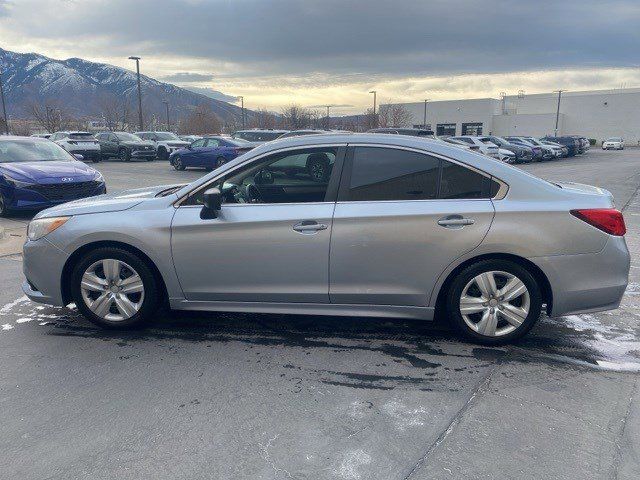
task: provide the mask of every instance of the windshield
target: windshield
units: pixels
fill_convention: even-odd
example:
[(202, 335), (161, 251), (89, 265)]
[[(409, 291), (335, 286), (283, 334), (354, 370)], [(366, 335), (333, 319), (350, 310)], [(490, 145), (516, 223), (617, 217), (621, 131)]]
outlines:
[(236, 132), (232, 137), (237, 139), (237, 138), (245, 140), (252, 142), (265, 142), (273, 140), (281, 136), (283, 132), (257, 132), (252, 131), (248, 132)]
[(526, 141), (532, 144), (537, 146), (541, 146), (542, 144), (537, 140), (533, 138), (528, 137), (527, 136)]
[(242, 147), (251, 147), (253, 146), (251, 142), (241, 139), (232, 139), (227, 138), (223, 139), (223, 141), (231, 146)]
[(80, 133), (73, 133), (69, 134), (68, 138), (74, 140), (94, 141), (95, 140), (92, 134), (90, 133), (78, 132)]
[(156, 136), (158, 140), (180, 140), (178, 136), (176, 134), (169, 132), (156, 132)]
[(619, 137), (612, 137), (608, 139), (605, 141), (612, 142), (620, 142), (622, 139)]
[(119, 140), (124, 141), (141, 141), (143, 140), (139, 137), (135, 135), (125, 132), (119, 132), (115, 134)]
[(0, 142), (0, 163), (34, 162), (37, 161), (74, 161), (73, 157), (57, 144), (48, 141), (28, 140), (5, 140)]

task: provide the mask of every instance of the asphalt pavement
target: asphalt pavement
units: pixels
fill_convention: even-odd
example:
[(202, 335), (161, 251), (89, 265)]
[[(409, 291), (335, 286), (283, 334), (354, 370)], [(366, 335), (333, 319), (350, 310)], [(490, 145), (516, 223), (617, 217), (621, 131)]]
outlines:
[[(509, 347), (487, 348), (463, 342), (443, 324), (355, 318), (230, 314), (176, 313), (160, 317), (153, 328), (134, 332), (100, 331), (71, 310), (34, 305), (21, 295), (21, 256), (7, 246), (0, 260), (0, 428), (0, 479), (144, 478), (165, 479), (630, 479), (640, 478), (640, 406), (638, 388), (640, 365), (640, 200), (640, 149), (604, 152), (594, 149), (585, 156), (522, 167), (544, 178), (595, 184), (610, 190), (625, 213), (633, 267), (623, 306), (617, 311), (541, 320), (527, 338)], [(201, 171), (174, 172), (165, 162), (122, 163), (114, 161), (95, 165), (104, 173), (111, 191), (155, 184), (190, 181), (205, 173)], [(21, 236), (28, 216), (0, 223), (9, 232)]]

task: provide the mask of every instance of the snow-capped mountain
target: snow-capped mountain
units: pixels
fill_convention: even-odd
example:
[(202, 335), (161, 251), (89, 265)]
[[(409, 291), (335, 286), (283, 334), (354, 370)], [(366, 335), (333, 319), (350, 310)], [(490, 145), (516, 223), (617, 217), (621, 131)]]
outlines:
[[(18, 118), (28, 118), (31, 104), (53, 101), (80, 117), (99, 117), (104, 104), (111, 99), (127, 100), (137, 116), (137, 78), (135, 72), (111, 65), (92, 62), (77, 58), (62, 60), (53, 59), (34, 53), (23, 54), (0, 49), (0, 64), (9, 117)], [(172, 116), (184, 117), (198, 105), (210, 105), (214, 112), (223, 120), (240, 117), (240, 107), (167, 83), (164, 83), (141, 74), (141, 84), (145, 115), (153, 114), (161, 118), (165, 118), (165, 108), (163, 101), (169, 101)]]

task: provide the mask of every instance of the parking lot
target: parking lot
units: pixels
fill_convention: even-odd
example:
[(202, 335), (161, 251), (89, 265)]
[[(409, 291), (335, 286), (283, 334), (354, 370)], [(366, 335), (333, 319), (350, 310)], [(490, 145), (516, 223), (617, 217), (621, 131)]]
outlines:
[[(101, 331), (70, 310), (39, 306), (22, 297), (20, 245), (28, 217), (0, 220), (5, 233), (0, 243), (0, 401), (0, 470), (5, 478), (93, 478), (432, 479), (526, 478), (565, 479), (638, 478), (640, 474), (640, 407), (638, 385), (640, 366), (640, 197), (640, 149), (605, 152), (593, 147), (587, 155), (521, 167), (542, 178), (600, 185), (613, 193), (618, 208), (624, 208), (632, 261), (630, 284), (620, 310), (541, 320), (528, 337), (509, 347), (485, 348), (462, 341), (447, 328), (446, 322), (427, 323), (353, 318), (234, 314), (172, 313), (160, 318), (152, 329), (130, 332)], [(151, 185), (187, 182), (204, 175), (204, 171), (175, 172), (166, 162), (120, 162), (115, 160), (94, 165), (105, 176), (110, 192)]]

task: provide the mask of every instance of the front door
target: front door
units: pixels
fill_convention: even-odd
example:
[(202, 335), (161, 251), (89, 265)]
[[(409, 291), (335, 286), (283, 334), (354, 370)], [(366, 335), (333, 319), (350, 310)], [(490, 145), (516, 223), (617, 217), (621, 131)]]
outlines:
[[(177, 273), (186, 299), (194, 301), (282, 302), (329, 303), (329, 250), (336, 191), (344, 148), (332, 146), (293, 150), (271, 154), (237, 168), (195, 192), (176, 211), (172, 224), (172, 251)], [(304, 171), (288, 175), (282, 165), (289, 165), (293, 158), (303, 161), (311, 155), (325, 159), (333, 173), (320, 182)], [(224, 199), (216, 219), (200, 219), (203, 191), (215, 186), (221, 189)]]
[(488, 231), (494, 215), (494, 209), (490, 198), (494, 182), (488, 177), (461, 165), (415, 151), (390, 147), (351, 147), (347, 156), (334, 216), (330, 260), (330, 302), (338, 304), (367, 304), (405, 306), (426, 306), (438, 277), (455, 259), (478, 246)]

